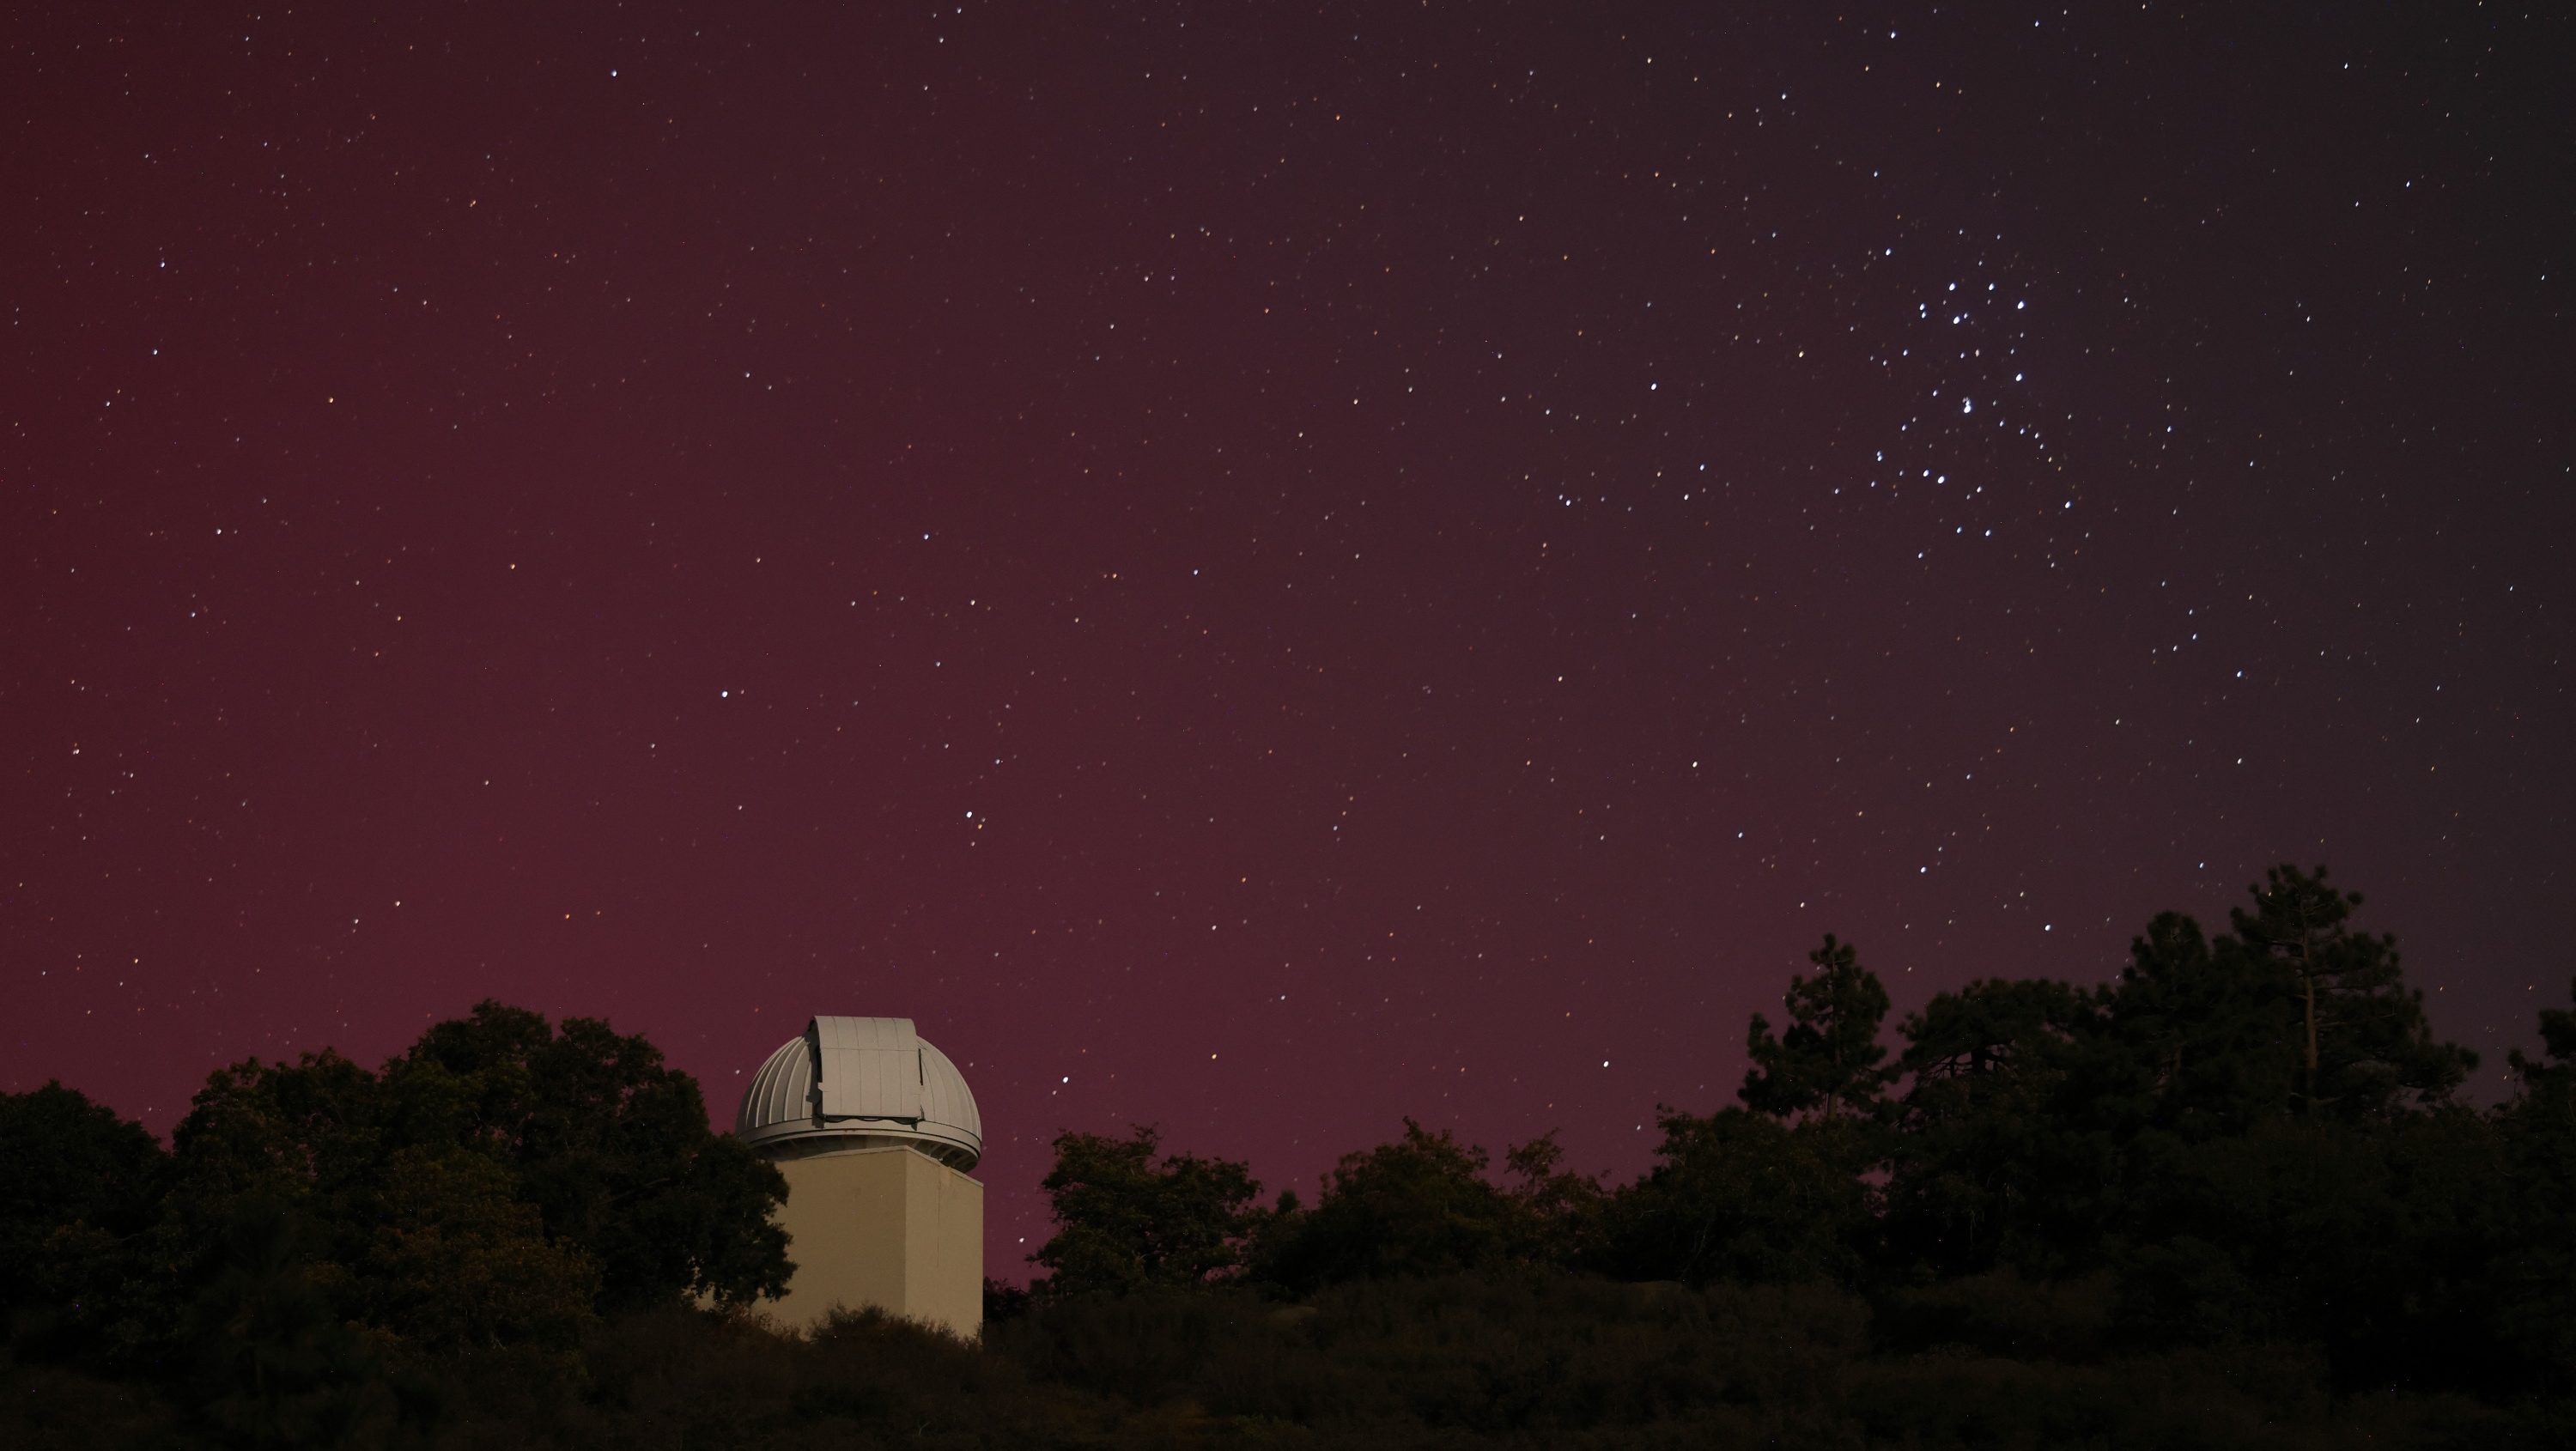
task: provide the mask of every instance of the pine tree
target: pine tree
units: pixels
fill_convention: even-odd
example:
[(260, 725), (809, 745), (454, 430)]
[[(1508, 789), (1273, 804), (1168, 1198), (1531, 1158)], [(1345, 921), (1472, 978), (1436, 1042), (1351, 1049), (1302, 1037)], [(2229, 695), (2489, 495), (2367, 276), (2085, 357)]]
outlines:
[(1738, 1095), (1754, 1111), (1784, 1119), (1817, 1109), (1828, 1122), (1880, 1114), (1884, 1092), (1897, 1070), (1884, 1064), (1888, 1051), (1877, 1039), (1891, 1002), (1877, 976), (1858, 964), (1856, 948), (1827, 933), (1820, 948), (1807, 955), (1818, 970), (1813, 977), (1793, 976), (1786, 998), (1791, 1024), (1775, 1037), (1765, 1016), (1755, 1013), (1748, 1028), (1747, 1047), (1753, 1062)]
[(2444, 1101), (2478, 1062), (2474, 1052), (2433, 1039), (2419, 991), (2405, 987), (2394, 937), (2351, 932), (2346, 923), (2363, 898), (2332, 886), (2322, 865), (2311, 874), (2286, 863), (2268, 870), (2264, 884), (2251, 888), (2255, 909), (2230, 912), (2236, 942), (2249, 959), (2287, 973), (2298, 1016), (2300, 1051), (2296, 1091), (2300, 1112), (2362, 1116), (2385, 1111), (2404, 1095), (2420, 1105)]

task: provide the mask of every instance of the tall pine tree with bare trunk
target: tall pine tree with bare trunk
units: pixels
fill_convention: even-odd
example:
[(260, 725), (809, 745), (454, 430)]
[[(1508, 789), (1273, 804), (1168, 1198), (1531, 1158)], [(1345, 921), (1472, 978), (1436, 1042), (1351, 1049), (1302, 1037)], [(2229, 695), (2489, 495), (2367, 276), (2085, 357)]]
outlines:
[(2304, 1116), (2370, 1117), (2403, 1105), (2426, 1106), (2446, 1100), (2477, 1064), (2476, 1054), (2434, 1038), (2418, 989), (2406, 987), (2394, 936), (2353, 932), (2347, 922), (2363, 898), (2333, 886), (2323, 865), (2310, 872), (2285, 864), (2268, 869), (2264, 883), (2251, 887), (2253, 907), (2231, 910), (2234, 946), (2251, 965), (2280, 973), (2296, 1016), (2299, 1043), (2294, 1105)]

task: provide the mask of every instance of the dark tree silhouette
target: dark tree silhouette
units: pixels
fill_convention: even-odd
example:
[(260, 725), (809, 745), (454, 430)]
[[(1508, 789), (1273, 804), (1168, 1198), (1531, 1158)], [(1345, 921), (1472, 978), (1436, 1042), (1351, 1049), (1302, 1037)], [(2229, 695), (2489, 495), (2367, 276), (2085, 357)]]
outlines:
[(1887, 1229), (1899, 1252), (1950, 1273), (1974, 1273), (2006, 1263), (2042, 1275), (2066, 1269), (2073, 1246), (2089, 1237), (2087, 1221), (2099, 1212), (2100, 1147), (2076, 1102), (2090, 1089), (2087, 1059), (2100, 1035), (2104, 999), (2056, 981), (1988, 979), (1935, 997), (1901, 1026), (1907, 1045), (1898, 1066), (1911, 1080), (1900, 1106), (1886, 1191)]
[(1486, 1178), (1489, 1157), (1481, 1147), (1459, 1141), (1446, 1129), (1433, 1133), (1408, 1116), (1400, 1139), (1345, 1156), (1327, 1173), (1314, 1209), (1300, 1212), (1291, 1202), (1262, 1229), (1256, 1267), (1262, 1278), (1297, 1293), (1358, 1280), (1491, 1270), (1543, 1252), (1542, 1205), (1559, 1196), (1554, 1212), (1577, 1213), (1582, 1191), (1559, 1177), (1550, 1140), (1515, 1151), (1525, 1183), (1522, 1194), (1509, 1193)]
[(1260, 1187), (1240, 1162), (1161, 1152), (1159, 1130), (1139, 1124), (1123, 1139), (1067, 1131), (1054, 1139), (1055, 1165), (1041, 1184), (1051, 1201), (1059, 1231), (1029, 1259), (1052, 1272), (1040, 1288), (1056, 1298), (1125, 1293), (1140, 1289), (1196, 1286), (1232, 1271), (1240, 1262), (1240, 1244), (1251, 1224), (1251, 1207)]
[(2248, 958), (2287, 973), (2298, 1011), (2301, 1040), (2298, 1099), (2302, 1112), (2358, 1116), (2383, 1112), (2401, 1100), (2426, 1106), (2445, 1099), (2477, 1064), (2474, 1053), (2434, 1039), (2423, 1011), (2421, 991), (2405, 988), (2394, 938), (2350, 932), (2346, 922), (2363, 898), (2334, 888), (2323, 865), (2308, 873), (2285, 863), (2268, 870), (2264, 883), (2250, 888), (2254, 907), (2230, 912), (2235, 936)]
[(618, 1035), (604, 1021), (571, 1017), (554, 1029), (538, 1013), (485, 1001), (466, 1018), (438, 1024), (385, 1069), (385, 1116), (390, 1144), (468, 1148), (491, 1155), (517, 1174), (520, 1196), (539, 1207), (547, 1234), (569, 1240), (599, 1267), (603, 1311), (639, 1308), (697, 1294), (731, 1305), (781, 1293), (791, 1269), (784, 1236), (768, 1215), (787, 1193), (783, 1176), (736, 1139), (711, 1132), (699, 1087), (691, 1076), (666, 1067), (659, 1049), (640, 1036)]
[(1897, 1070), (1883, 1065), (1888, 1052), (1878, 1038), (1890, 1002), (1878, 977), (1858, 964), (1856, 948), (1827, 934), (1821, 947), (1807, 954), (1817, 971), (1813, 976), (1792, 976), (1786, 998), (1790, 1025), (1775, 1037), (1764, 1015), (1752, 1016), (1746, 1040), (1753, 1065), (1738, 1095), (1753, 1110), (1783, 1119), (1814, 1111), (1829, 1120), (1875, 1115)]
[(28, 1093), (0, 1095), (0, 1322), (11, 1309), (36, 1302), (42, 1266), (61, 1251), (48, 1245), (61, 1230), (87, 1231), (112, 1241), (135, 1235), (150, 1222), (166, 1177), (167, 1159), (150, 1133), (55, 1081)]
[(2285, 1112), (2294, 1102), (2301, 1065), (2300, 1030), (2290, 974), (2261, 954), (2249, 954), (2231, 937), (2212, 944), (2192, 917), (2170, 912), (2158, 915), (2131, 945), (2131, 960), (2105, 1007), (2104, 1111), (2131, 1128), (2163, 1129), (2193, 1141), (2244, 1133), (2260, 1117)]
[(1626, 1278), (1679, 1281), (1695, 1287), (1717, 1282), (1770, 1283), (1841, 1280), (1856, 1277), (1864, 1261), (1858, 1247), (1870, 1224), (1869, 1191), (1839, 1152), (1838, 1134), (1811, 1126), (1792, 1126), (1738, 1107), (1704, 1117), (1662, 1108), (1657, 1121), (1663, 1135), (1654, 1166), (1644, 1178), (1614, 1195), (1606, 1211), (1604, 1256), (1611, 1271)]

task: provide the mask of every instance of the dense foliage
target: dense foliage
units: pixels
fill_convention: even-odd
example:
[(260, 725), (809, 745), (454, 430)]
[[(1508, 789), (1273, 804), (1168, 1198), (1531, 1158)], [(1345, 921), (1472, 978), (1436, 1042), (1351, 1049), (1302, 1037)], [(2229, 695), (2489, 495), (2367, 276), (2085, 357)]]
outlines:
[(1236, 1242), (1258, 1187), (1242, 1164), (1173, 1154), (1156, 1162), (1160, 1138), (1154, 1129), (1139, 1127), (1126, 1140), (1067, 1132), (1055, 1139), (1056, 1163), (1041, 1185), (1050, 1197), (1063, 1229), (1031, 1258), (1050, 1271), (1050, 1283), (1063, 1294), (1117, 1293), (1147, 1287), (1183, 1287), (1202, 1284), (1240, 1264)]
[[(2576, 1397), (2576, 1009), (2543, 1012), (2541, 1057), (2513, 1054), (2514, 1097), (2484, 1112), (2457, 1098), (2476, 1056), (2435, 1037), (2392, 939), (2354, 929), (2358, 898), (2315, 869), (2273, 868), (2215, 938), (2180, 913), (2150, 922), (2117, 982), (2091, 989), (2053, 980), (1986, 979), (1935, 997), (1885, 1035), (1890, 998), (1850, 944), (1828, 936), (1789, 985), (1785, 1026), (1753, 1017), (1740, 1105), (1704, 1114), (1666, 1107), (1654, 1167), (1616, 1188), (1562, 1173), (1548, 1139), (1511, 1151), (1514, 1183), (1492, 1181), (1483, 1151), (1408, 1121), (1399, 1140), (1343, 1158), (1312, 1205), (1255, 1206), (1241, 1165), (1229, 1178), (1241, 1202), (1221, 1234), (1241, 1265), (1212, 1250), (1188, 1282), (1221, 1282), (1284, 1300), (1402, 1276), (1576, 1274), (1683, 1286), (1805, 1285), (1860, 1296), (1882, 1347), (2078, 1348), (2089, 1357), (2276, 1350), (2312, 1358), (2332, 1392), (2464, 1393), (2500, 1404)], [(1116, 1238), (1117, 1223), (1059, 1195), (1060, 1242)], [(1039, 1304), (1170, 1283), (1043, 1280)], [(1152, 1197), (1152, 1136), (1143, 1130), (1127, 1146), (1140, 1197)], [(1222, 1169), (1192, 1158), (1165, 1171), (1204, 1179)]]
[(322, 1443), (402, 1423), (404, 1377), (423, 1375), (435, 1359), (477, 1352), (567, 1362), (598, 1317), (704, 1299), (729, 1305), (779, 1291), (792, 1268), (769, 1211), (784, 1197), (784, 1180), (737, 1142), (711, 1133), (696, 1081), (665, 1066), (651, 1044), (584, 1019), (552, 1026), (536, 1014), (487, 1002), (373, 1072), (328, 1051), (289, 1064), (249, 1060), (213, 1073), (164, 1153), (147, 1133), (57, 1085), (0, 1099), (0, 1283), (16, 1353), (161, 1384), (203, 1424), (245, 1445)]
[(768, 1219), (784, 1181), (707, 1124), (696, 1086), (641, 1040), (486, 1003), (372, 1073), (330, 1053), (215, 1073), (168, 1149), (59, 1086), (0, 1098), (0, 1307), (11, 1315), (0, 1437), (8, 1445), (1371, 1446), (2549, 1446), (2576, 1437), (2576, 1006), (2541, 1011), (2539, 1054), (2512, 1053), (2513, 1094), (2484, 1110), (2457, 1097), (2475, 1057), (2435, 1038), (2392, 941), (2353, 928), (2358, 899), (2316, 872), (2278, 868), (2215, 937), (2175, 913), (2149, 923), (2116, 983), (1989, 979), (1935, 997), (1888, 1031), (1889, 997), (1851, 945), (1828, 937), (1788, 988), (1784, 1026), (1755, 1017), (1738, 1105), (1660, 1111), (1653, 1168), (1625, 1185), (1568, 1172), (1552, 1135), (1501, 1156), (1406, 1119), (1394, 1141), (1343, 1156), (1314, 1199), (1264, 1202), (1246, 1164), (1167, 1150), (1156, 1131), (1060, 1135), (1046, 1188), (1058, 1221), (1030, 1290), (989, 1285), (982, 1345), (862, 1315), (802, 1337), (766, 1329), (749, 1310), (786, 1280), (789, 1248)]

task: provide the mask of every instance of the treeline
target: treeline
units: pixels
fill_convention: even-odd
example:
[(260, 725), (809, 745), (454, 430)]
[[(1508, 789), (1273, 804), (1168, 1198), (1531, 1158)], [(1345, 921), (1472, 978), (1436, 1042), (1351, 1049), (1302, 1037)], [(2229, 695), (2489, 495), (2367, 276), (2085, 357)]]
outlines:
[(1245, 1163), (1165, 1150), (1155, 1131), (1060, 1135), (1046, 1187), (1058, 1220), (1029, 1291), (990, 1285), (980, 1345), (865, 1316), (785, 1337), (748, 1314), (792, 1269), (768, 1212), (785, 1190), (775, 1171), (708, 1127), (697, 1087), (641, 1040), (486, 1003), (372, 1072), (330, 1054), (217, 1072), (168, 1147), (63, 1088), (0, 1098), (0, 1293), (11, 1324), (0, 1442), (12, 1445), (1146, 1445), (2031, 1446), (2570, 1445), (2576, 1429), (2576, 1008), (2540, 1013), (2541, 1056), (2511, 1055), (2512, 1096), (2483, 1110), (2458, 1096), (2475, 1056), (2434, 1036), (2392, 940), (2354, 928), (2355, 895), (2288, 867), (2271, 872), (2215, 936), (2179, 914), (2154, 920), (2111, 985), (1994, 979), (1939, 996), (1888, 1030), (1889, 998), (1850, 945), (1828, 937), (1788, 988), (1784, 1023), (1754, 1017), (1739, 1104), (1705, 1113), (1663, 1108), (1654, 1168), (1623, 1185), (1570, 1172), (1552, 1135), (1488, 1155), (1408, 1120), (1395, 1141), (1343, 1157), (1311, 1202), (1263, 1195)]
[[(1787, 988), (1785, 1024), (1752, 1018), (1740, 1104), (1705, 1114), (1665, 1107), (1652, 1171), (1615, 1188), (1566, 1171), (1552, 1136), (1509, 1149), (1498, 1184), (1482, 1150), (1408, 1121), (1400, 1139), (1341, 1159), (1309, 1207), (1287, 1193), (1265, 1207), (1244, 1164), (1160, 1151), (1156, 1133), (1060, 1135), (1049, 1191), (1060, 1230), (1033, 1258), (1047, 1271), (1028, 1304), (1228, 1286), (1294, 1301), (1343, 1286), (1410, 1277), (1567, 1274), (1702, 1290), (1755, 1285), (1833, 1290), (1869, 1307), (1870, 1342), (1882, 1352), (1965, 1350), (2070, 1366), (2219, 1350), (2305, 1356), (2328, 1394), (2445, 1393), (2528, 1407), (2576, 1397), (2576, 1010), (2541, 1012), (2542, 1057), (2511, 1054), (2512, 1098), (2483, 1112), (2458, 1096), (2477, 1055), (2435, 1037), (2392, 938), (2355, 929), (2359, 900), (2316, 871), (2274, 868), (2215, 937), (2180, 913), (2154, 919), (2111, 985), (1992, 978), (1937, 996), (1885, 1036), (1890, 998), (1850, 945), (1828, 936)], [(1024, 1302), (997, 1291), (997, 1320)]]
[(2435, 1037), (2391, 938), (2353, 930), (2353, 897), (2316, 872), (2275, 868), (2215, 938), (2179, 913), (2152, 921), (2112, 985), (1993, 978), (1938, 995), (1883, 1042), (1890, 998), (1850, 945), (1828, 936), (1788, 987), (1785, 1024), (1752, 1018), (1740, 1105), (1703, 1115), (1666, 1107), (1652, 1172), (1614, 1189), (1566, 1172), (1552, 1136), (1510, 1149), (1498, 1185), (1481, 1150), (1408, 1122), (1400, 1140), (1342, 1158), (1310, 1208), (1288, 1195), (1262, 1208), (1244, 1164), (1158, 1152), (1151, 1129), (1120, 1139), (1067, 1133), (1046, 1182), (1062, 1229), (1034, 1258), (1051, 1272), (1039, 1292), (1056, 1298), (1234, 1281), (1294, 1297), (1359, 1279), (1548, 1267), (1639, 1282), (1838, 1285), (1891, 1307), (1916, 1338), (1943, 1333), (1928, 1305), (1958, 1282), (2086, 1288), (2103, 1309), (2098, 1341), (2135, 1349), (2287, 1341), (2321, 1347), (2339, 1388), (2432, 1387), (2503, 1396), (2576, 1393), (2576, 1014), (2542, 1012), (2543, 1058), (2513, 1054), (2514, 1097), (2483, 1113), (2456, 1096), (2477, 1056)]
[(147, 1131), (59, 1084), (0, 1098), (0, 1310), (8, 1314), (12, 1366), (68, 1366), (145, 1388), (192, 1426), (225, 1443), (258, 1446), (357, 1443), (432, 1424), (442, 1365), (470, 1356), (542, 1379), (575, 1373), (585, 1335), (605, 1319), (694, 1301), (733, 1307), (782, 1290), (791, 1267), (770, 1213), (786, 1192), (779, 1173), (734, 1139), (712, 1133), (699, 1087), (646, 1041), (579, 1018), (555, 1027), (535, 1013), (485, 1002), (468, 1018), (439, 1024), (376, 1072), (327, 1050), (292, 1064), (251, 1060), (213, 1073), (165, 1150)]

